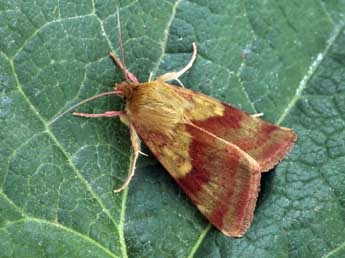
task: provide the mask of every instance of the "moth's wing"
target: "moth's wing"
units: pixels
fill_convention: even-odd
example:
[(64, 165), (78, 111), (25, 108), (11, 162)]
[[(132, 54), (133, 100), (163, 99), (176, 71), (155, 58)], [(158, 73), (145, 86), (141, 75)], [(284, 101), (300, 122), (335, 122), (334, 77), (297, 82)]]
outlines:
[(209, 221), (225, 234), (229, 236), (242, 236), (251, 223), (259, 189), (261, 173), (260, 172), (260, 167), (256, 161), (236, 146), (217, 137), (193, 125), (180, 124), (176, 127), (175, 136), (169, 137), (159, 132), (148, 132), (137, 127), (137, 130), (142, 139), (158, 159), (202, 213), (207, 217)]
[(295, 132), (291, 129), (271, 124), (247, 113), (215, 99), (198, 92), (193, 91), (183, 88), (172, 86), (179, 95), (187, 100), (194, 105), (193, 109), (186, 113), (190, 121), (194, 124), (237, 146), (254, 158), (260, 165), (262, 172), (267, 171), (273, 167), (284, 158), (292, 147), (297, 138)]

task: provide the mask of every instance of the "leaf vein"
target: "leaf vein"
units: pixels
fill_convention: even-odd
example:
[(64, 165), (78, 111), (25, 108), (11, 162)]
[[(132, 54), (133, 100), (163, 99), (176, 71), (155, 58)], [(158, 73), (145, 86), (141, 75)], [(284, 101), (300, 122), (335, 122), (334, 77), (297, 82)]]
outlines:
[(319, 3), (323, 11), (327, 17), (330, 22), (334, 25), (336, 25), (335, 21), (334, 20), (331, 16), (325, 5), (325, 3), (323, 1), (319, 0)]
[(320, 53), (318, 55), (313, 61), (309, 67), (309, 68), (306, 74), (302, 79), (299, 84), (297, 88), (296, 93), (292, 98), (288, 104), (287, 107), (282, 113), (276, 123), (281, 124), (292, 109), (295, 105), (297, 101), (301, 98), (303, 92), (307, 85), (318, 69), (323, 62), (328, 53), (335, 42), (341, 33), (344, 27), (344, 25), (340, 25), (342, 26), (337, 26), (331, 36), (326, 45), (325, 49)]
[(321, 257), (323, 258), (328, 258), (339, 252), (340, 250), (345, 249), (345, 241), (340, 244), (340, 245), (333, 249), (325, 255)]
[(4, 225), (4, 226), (8, 226), (27, 222), (33, 222), (39, 224), (43, 224), (54, 227), (58, 229), (62, 230), (75, 235), (85, 240), (86, 241), (91, 243), (99, 248), (106, 253), (111, 257), (117, 258), (118, 257), (107, 248), (98, 242), (91, 238), (79, 232), (74, 230), (71, 228), (67, 227), (62, 224), (55, 222), (53, 222), (42, 219), (30, 217), (25, 218), (9, 222)]
[(87, 190), (96, 201), (113, 224), (118, 230), (119, 234), (120, 232), (119, 228), (114, 219), (109, 212), (109, 211), (105, 206), (102, 201), (99, 197), (93, 190), (89, 183), (87, 181), (82, 175), (73, 162), (70, 155), (65, 151), (60, 143), (56, 138), (52, 132), (50, 130), (49, 126), (42, 116), (41, 116), (36, 108), (30, 100), (26, 95), (20, 83), (16, 72), (15, 69), (13, 61), (10, 61), (10, 65), (17, 85), (17, 88), (20, 94), (21, 94), (28, 105), (33, 112), (38, 118), (41, 121), (45, 128), (46, 133), (50, 137), (57, 147), (65, 157), (72, 170), (74, 171), (81, 182), (85, 185)]
[(25, 214), (23, 210), (18, 206), (8, 197), (6, 193), (4, 193), (1, 189), (0, 194), (1, 195), (14, 207), (15, 211), (16, 210), (20, 213), (21, 213), (22, 216), (25, 216)]
[(87, 17), (91, 17), (94, 15), (92, 14), (88, 14), (86, 15), (76, 16), (63, 18), (50, 21), (44, 24), (40, 27), (35, 30), (24, 42), (21, 47), (18, 48), (18, 49), (11, 60), (14, 60), (19, 53), (20, 53), (37, 34), (45, 28), (52, 24), (59, 23), (59, 22), (61, 23), (64, 21), (68, 20), (72, 20), (79, 19)]
[[(122, 200), (121, 204), (120, 219), (118, 226), (117, 225), (119, 235), (119, 239), (121, 247), (122, 256), (125, 258), (128, 257), (127, 250), (126, 242), (125, 241), (124, 230), (125, 210), (127, 198), (128, 186), (123, 192)], [(100, 27), (109, 47), (112, 51), (114, 51), (110, 39), (107, 34), (105, 30), (103, 22), (98, 16), (96, 12), (95, 0), (92, 0), (92, 2), (93, 12), (100, 25)], [(131, 158), (133, 158), (133, 151), (131, 154)]]
[(201, 233), (198, 238), (191, 250), (190, 255), (189, 253), (188, 258), (193, 258), (196, 253), (198, 249), (202, 243), (204, 239), (212, 227), (212, 225), (210, 222)]
[(169, 19), (164, 30), (164, 34), (163, 39), (161, 42), (161, 55), (159, 56), (157, 61), (156, 64), (152, 70), (151, 75), (152, 73), (152, 78), (154, 78), (166, 53), (166, 49), (170, 31), (170, 29), (172, 25), (172, 23), (176, 15), (176, 10), (181, 0), (177, 0), (173, 6), (172, 7), (172, 14)]

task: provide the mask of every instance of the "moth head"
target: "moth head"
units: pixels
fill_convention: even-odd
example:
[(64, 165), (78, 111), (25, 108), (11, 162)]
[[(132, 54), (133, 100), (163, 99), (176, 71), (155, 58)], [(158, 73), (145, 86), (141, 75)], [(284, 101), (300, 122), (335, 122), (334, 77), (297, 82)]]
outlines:
[(114, 90), (120, 93), (117, 94), (122, 97), (126, 101), (131, 99), (133, 92), (136, 87), (138, 87), (138, 85), (134, 83), (125, 81), (124, 82), (117, 84), (115, 84)]

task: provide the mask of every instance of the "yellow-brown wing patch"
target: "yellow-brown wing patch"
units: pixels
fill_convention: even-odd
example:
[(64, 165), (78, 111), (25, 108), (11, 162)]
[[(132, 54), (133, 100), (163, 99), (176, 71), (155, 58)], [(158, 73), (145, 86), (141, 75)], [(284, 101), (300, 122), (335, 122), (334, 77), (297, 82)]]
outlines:
[[(193, 108), (186, 112), (188, 120), (200, 127), (237, 146), (254, 158), (261, 165), (261, 171), (267, 171), (270, 169), (286, 156), (288, 152), (292, 147), (297, 137), (293, 130), (288, 128), (277, 126), (264, 121), (259, 118), (252, 116), (247, 113), (201, 93), (182, 88), (172, 86), (178, 94), (193, 104)], [(206, 101), (207, 105), (203, 105)], [(206, 116), (199, 114), (207, 114)]]

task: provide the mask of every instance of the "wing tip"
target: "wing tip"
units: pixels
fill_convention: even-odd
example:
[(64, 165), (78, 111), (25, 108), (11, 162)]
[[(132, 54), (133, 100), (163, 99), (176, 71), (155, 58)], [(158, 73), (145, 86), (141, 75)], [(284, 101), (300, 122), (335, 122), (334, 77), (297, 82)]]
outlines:
[(297, 136), (296, 132), (292, 129), (283, 127), (280, 127), (280, 130), (284, 130), (286, 132), (284, 132), (287, 136), (286, 138), (279, 147), (275, 154), (270, 159), (266, 159), (259, 163), (261, 167), (261, 172), (266, 172), (270, 170), (286, 157), (291, 151), (294, 145), (297, 140)]

